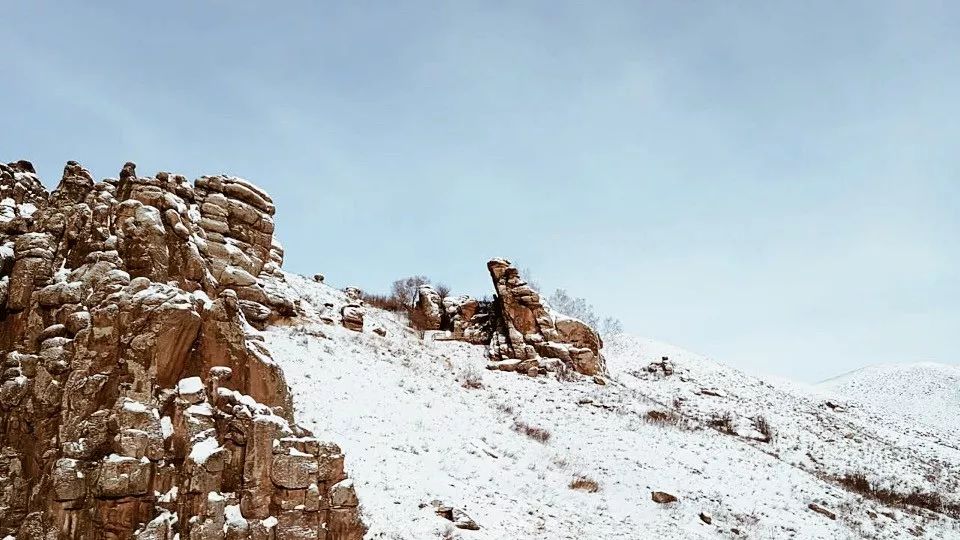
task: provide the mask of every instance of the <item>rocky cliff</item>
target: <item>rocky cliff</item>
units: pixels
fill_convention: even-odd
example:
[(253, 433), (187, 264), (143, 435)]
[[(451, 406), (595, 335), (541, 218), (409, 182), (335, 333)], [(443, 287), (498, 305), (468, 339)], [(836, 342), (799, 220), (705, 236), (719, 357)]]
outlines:
[(117, 178), (98, 182), (77, 162), (68, 162), (58, 187), (48, 194), (28, 161), (0, 165), (0, 357), (4, 363), (0, 388), (0, 534), (25, 539), (41, 538), (260, 539), (359, 539), (364, 532), (353, 487), (343, 471), (344, 456), (336, 445), (315, 438), (293, 422), (290, 394), (281, 371), (252, 329), (297, 314), (298, 299), (279, 272), (284, 253), (273, 237), (275, 208), (269, 196), (254, 185), (235, 177), (205, 176), (191, 184), (181, 176), (161, 172), (152, 177), (139, 177), (132, 162), (125, 165)]

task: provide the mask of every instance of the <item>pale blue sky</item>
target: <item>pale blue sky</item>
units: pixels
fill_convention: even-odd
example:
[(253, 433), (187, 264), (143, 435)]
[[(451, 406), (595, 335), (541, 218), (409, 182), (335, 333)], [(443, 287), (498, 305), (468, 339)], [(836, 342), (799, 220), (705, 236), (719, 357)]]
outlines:
[(671, 342), (746, 369), (812, 381), (875, 362), (960, 361), (960, 10), (954, 2), (361, 2), (115, 2), (65, 3), (17, 1), (3, 5), (0, 160), (30, 159), (53, 187), (65, 161), (76, 158), (100, 177), (116, 175), (124, 161), (135, 160), (142, 175), (165, 169), (193, 176), (222, 172), (244, 176), (269, 190), (278, 206), (278, 234), (287, 250), (286, 269), (303, 273), (324, 272), (334, 284), (385, 290), (396, 277), (422, 272), (472, 294), (491, 292), (484, 261), (500, 255), (531, 269), (544, 288), (563, 287), (592, 301), (600, 312), (620, 317), (630, 332)]

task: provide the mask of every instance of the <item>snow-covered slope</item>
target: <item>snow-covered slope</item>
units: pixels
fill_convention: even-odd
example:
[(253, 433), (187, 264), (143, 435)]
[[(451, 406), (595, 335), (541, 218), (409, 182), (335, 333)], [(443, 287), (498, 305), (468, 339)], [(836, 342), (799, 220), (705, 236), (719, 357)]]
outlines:
[(817, 386), (821, 389), (874, 408), (883, 413), (891, 415), (904, 415), (947, 433), (960, 433), (960, 367), (934, 363), (916, 363), (912, 364), (895, 364), (870, 366), (824, 381)]
[[(372, 538), (423, 540), (433, 538), (494, 539), (802, 538), (960, 538), (960, 522), (939, 513), (887, 506), (845, 490), (831, 478), (862, 471), (875, 480), (956, 496), (960, 482), (960, 439), (935, 439), (901, 422), (883, 423), (855, 408), (832, 409), (812, 389), (766, 383), (672, 346), (625, 336), (608, 344), (606, 352), (611, 377), (602, 386), (585, 377), (570, 381), (485, 370), (484, 348), (457, 342), (422, 341), (392, 314), (368, 308), (365, 327), (385, 329), (386, 336), (328, 325), (311, 316), (263, 331), (265, 341), (292, 386), (299, 421), (340, 444), (346, 452), (348, 473), (355, 481)], [(343, 305), (347, 301), (341, 291), (289, 274), (286, 281), (312, 306)], [(475, 531), (454, 529), (433, 511), (434, 500), (464, 510), (482, 527)], [(583, 476), (599, 483), (597, 492), (571, 489), (572, 480)], [(765, 443), (754, 419), (763, 416), (773, 428), (774, 437)], [(673, 504), (657, 504), (650, 492), (663, 490), (680, 498)], [(670, 358), (672, 373), (644, 368), (664, 355)], [(811, 502), (836, 514), (836, 520), (810, 509)], [(534, 427), (549, 435), (544, 442), (528, 435)], [(669, 413), (664, 421), (651, 420), (649, 411)], [(709, 513), (710, 525), (699, 517)]]

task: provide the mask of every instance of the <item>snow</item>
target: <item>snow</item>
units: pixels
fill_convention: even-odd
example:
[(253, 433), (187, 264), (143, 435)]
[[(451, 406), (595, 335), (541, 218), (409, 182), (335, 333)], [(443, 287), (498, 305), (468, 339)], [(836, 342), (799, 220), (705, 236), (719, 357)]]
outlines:
[(204, 388), (202, 381), (199, 377), (190, 377), (180, 380), (178, 383), (178, 392), (181, 394), (194, 394), (202, 392)]
[(189, 406), (186, 410), (187, 415), (188, 414), (204, 416), (214, 416), (215, 412), (211, 405), (205, 402), (200, 403)]
[(262, 525), (266, 528), (271, 528), (275, 527), (278, 523), (278, 522), (277, 518), (273, 516), (270, 516), (262, 521)]
[(164, 416), (160, 419), (161, 429), (162, 435), (164, 440), (165, 440), (172, 436), (174, 432), (174, 430), (171, 418), (168, 416)]
[(227, 505), (224, 512), (225, 516), (224, 532), (230, 529), (239, 530), (246, 530), (248, 525), (247, 520), (242, 515), (239, 505)]
[(169, 491), (163, 494), (158, 498), (158, 502), (165, 503), (175, 502), (177, 500), (178, 490), (178, 486), (172, 486)]
[(137, 413), (143, 413), (147, 412), (147, 406), (139, 402), (132, 400), (128, 398), (124, 398), (123, 402), (122, 407), (125, 411)]
[(215, 437), (208, 437), (194, 444), (189, 455), (189, 458), (198, 464), (202, 465), (216, 452), (222, 448)]
[[(822, 392), (809, 387), (760, 380), (676, 347), (629, 336), (607, 341), (609, 380), (603, 387), (584, 377), (572, 382), (485, 370), (485, 348), (456, 341), (419, 341), (396, 315), (368, 307), (365, 325), (385, 327), (388, 336), (353, 332), (310, 316), (294, 325), (270, 327), (261, 334), (292, 388), (297, 420), (319, 436), (338, 443), (345, 452), (347, 470), (356, 485), (371, 538), (437, 538), (451, 523), (436, 515), (430, 503), (435, 500), (467, 512), (482, 528), (462, 535), (473, 539), (594, 538), (610, 539), (731, 537), (734, 527), (750, 538), (900, 538), (917, 532), (921, 538), (960, 538), (960, 525), (954, 519), (924, 511), (898, 511), (894, 520), (883, 515), (892, 509), (849, 492), (827, 478), (858, 471), (956, 497), (960, 467), (959, 435), (940, 440), (898, 419), (878, 419), (855, 408), (842, 413), (825, 407)], [(288, 273), (285, 280), (304, 298), (308, 314), (320, 314), (328, 301), (338, 308), (348, 302), (340, 291)], [(648, 411), (676, 409), (686, 419), (678, 426), (647, 421)], [(669, 356), (677, 372), (660, 378), (642, 368), (663, 356)], [(513, 429), (517, 421), (546, 430), (551, 437), (543, 444)], [(599, 482), (600, 491), (593, 493), (569, 489), (570, 480), (581, 474)], [(738, 435), (729, 435), (708, 427), (712, 418), (729, 413)], [(464, 389), (459, 379), (467, 369), (482, 373), (482, 388)], [(754, 423), (762, 415), (775, 429), (773, 441), (763, 443)], [(680, 500), (667, 506), (652, 502), (650, 492), (656, 490), (675, 494)], [(813, 502), (839, 514), (835, 522), (808, 509)], [(699, 512), (712, 514), (712, 526), (699, 521)]]
[(915, 421), (946, 434), (960, 432), (960, 367), (928, 362), (924, 363), (873, 365), (821, 382), (817, 387), (836, 396), (854, 401), (883, 415), (906, 415)]

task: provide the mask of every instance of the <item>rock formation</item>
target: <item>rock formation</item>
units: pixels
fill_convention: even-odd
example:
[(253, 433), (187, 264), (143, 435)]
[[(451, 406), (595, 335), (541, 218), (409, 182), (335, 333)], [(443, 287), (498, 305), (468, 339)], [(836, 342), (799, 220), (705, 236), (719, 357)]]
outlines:
[(528, 373), (552, 369), (558, 361), (585, 375), (599, 375), (606, 371), (601, 351), (602, 342), (598, 333), (580, 320), (565, 316), (551, 309), (536, 291), (522, 279), (517, 269), (504, 259), (493, 259), (487, 264), (497, 295), (493, 311), (494, 321), (489, 350), (489, 355), (492, 361), (490, 368)]
[(279, 272), (284, 252), (273, 236), (275, 207), (266, 192), (239, 178), (207, 175), (191, 185), (181, 176), (161, 172), (152, 177), (138, 177), (133, 163), (125, 164), (117, 180), (96, 181), (78, 162), (68, 162), (58, 188), (48, 194), (28, 161), (0, 165), (0, 358), (4, 363), (0, 384), (0, 536), (10, 534), (20, 539), (60, 538), (239, 539), (359, 539), (364, 535), (351, 482), (345, 478), (342, 453), (335, 445), (317, 440), (293, 422), (290, 395), (282, 373), (251, 328), (296, 314), (298, 299)]
[(436, 291), (428, 283), (419, 287), (415, 309), (420, 313), (420, 319), (423, 330), (437, 330), (441, 328), (442, 316), (442, 307), (440, 294)]
[(464, 341), (475, 344), (490, 344), (490, 335), (488, 324), (490, 317), (489, 302), (485, 304), (467, 295), (449, 296), (443, 299), (443, 307), (447, 323), (453, 339)]
[(345, 305), (341, 308), (341, 321), (343, 326), (351, 330), (359, 332), (363, 332), (365, 310), (362, 305), (356, 302), (352, 302)]

